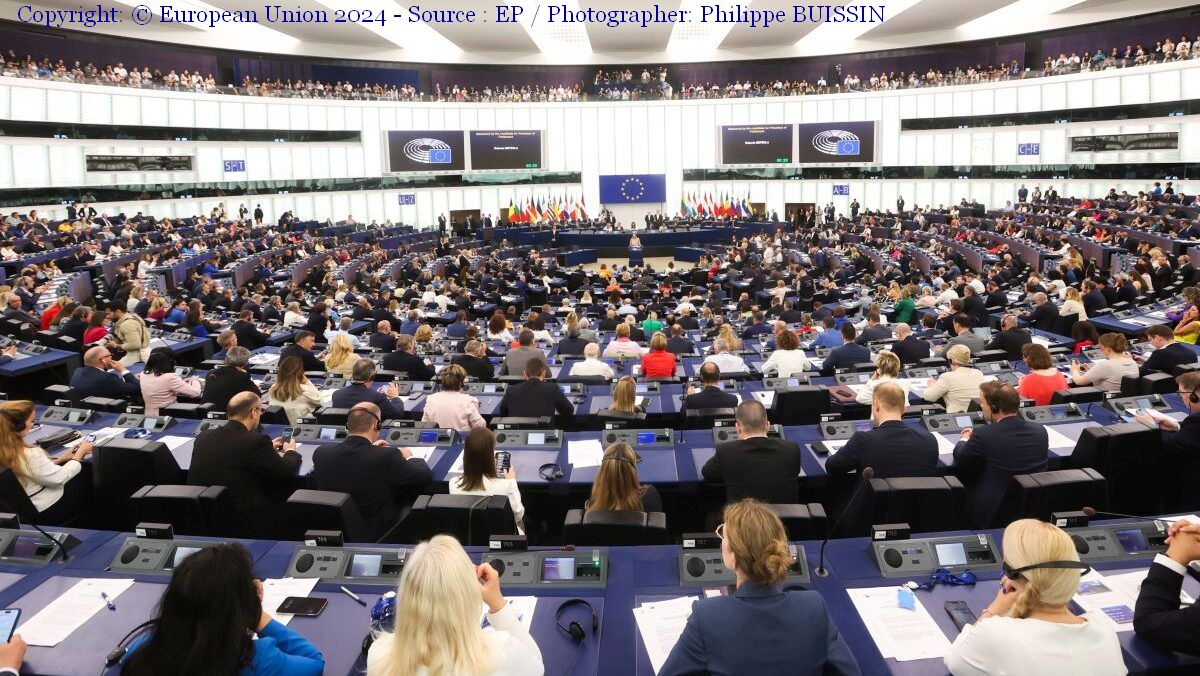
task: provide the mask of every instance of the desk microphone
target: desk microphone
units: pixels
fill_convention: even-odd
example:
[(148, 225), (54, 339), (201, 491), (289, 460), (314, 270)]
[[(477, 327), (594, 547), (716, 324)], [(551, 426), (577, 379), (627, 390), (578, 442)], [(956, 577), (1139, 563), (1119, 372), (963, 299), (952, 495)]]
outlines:
[(1116, 513), (1097, 510), (1089, 506), (1085, 506), (1080, 510), (1086, 516), (1090, 518), (1094, 517), (1098, 515), (1105, 516), (1123, 518), (1128, 518), (1142, 520), (1170, 522), (1180, 521), (1184, 519), (1174, 517), (1168, 518), (1139, 516), (1130, 514)]
[[(45, 537), (58, 548), (62, 555), (62, 559), (64, 563), (69, 561), (69, 555), (66, 547), (63, 542), (52, 536), (40, 526), (34, 523), (29, 523), (25, 525), (28, 525)], [(9, 506), (4, 500), (0, 499), (0, 506), (8, 510), (14, 514), (19, 514)]]
[(818, 577), (828, 577), (828, 572), (824, 566), (825, 550), (826, 546), (836, 530), (845, 516), (855, 504), (855, 500), (861, 491), (863, 486), (873, 478), (875, 473), (873, 468), (869, 466), (863, 468), (860, 472), (860, 480), (851, 495), (850, 500), (846, 503), (846, 507), (833, 524), (822, 543), (820, 548), (819, 559), (819, 565), (814, 571)]

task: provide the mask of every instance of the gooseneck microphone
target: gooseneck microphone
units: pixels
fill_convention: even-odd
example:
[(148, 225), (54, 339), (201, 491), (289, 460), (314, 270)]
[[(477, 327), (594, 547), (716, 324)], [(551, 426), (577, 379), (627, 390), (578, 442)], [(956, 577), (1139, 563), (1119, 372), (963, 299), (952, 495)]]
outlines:
[(1178, 521), (1183, 519), (1176, 517), (1170, 517), (1166, 518), (1158, 517), (1142, 516), (1104, 511), (1097, 510), (1089, 506), (1085, 506), (1080, 511), (1085, 515), (1090, 518), (1097, 516), (1096, 515), (1123, 518), (1128, 518), (1142, 520), (1170, 522)]
[(820, 547), (819, 560), (819, 565), (814, 571), (818, 577), (828, 577), (828, 570), (824, 567), (825, 553), (825, 549), (829, 541), (845, 516), (855, 505), (855, 500), (865, 484), (873, 478), (875, 473), (872, 467), (868, 466), (863, 468), (860, 472), (860, 481), (852, 493), (849, 501), (828, 532)]
[[(40, 526), (35, 523), (30, 523), (23, 524), (31, 527), (50, 541), (62, 554), (62, 560), (64, 563), (70, 560), (67, 549), (64, 543), (58, 539), (52, 536)], [(8, 510), (14, 514), (19, 514), (10, 507), (8, 503), (0, 499), (0, 506)]]

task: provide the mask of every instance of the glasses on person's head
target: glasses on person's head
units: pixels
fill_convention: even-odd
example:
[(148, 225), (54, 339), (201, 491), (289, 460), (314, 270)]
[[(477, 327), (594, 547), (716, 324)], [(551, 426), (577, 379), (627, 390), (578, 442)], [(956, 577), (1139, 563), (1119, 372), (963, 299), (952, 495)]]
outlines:
[(715, 528), (715, 533), (719, 539), (724, 540), (724, 536), (725, 524), (721, 523)]

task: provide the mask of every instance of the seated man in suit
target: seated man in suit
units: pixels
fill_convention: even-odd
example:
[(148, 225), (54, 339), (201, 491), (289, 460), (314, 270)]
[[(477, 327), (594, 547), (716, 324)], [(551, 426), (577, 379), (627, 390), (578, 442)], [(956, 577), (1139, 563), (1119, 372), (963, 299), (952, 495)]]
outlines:
[(934, 436), (923, 429), (903, 424), (902, 417), (908, 402), (907, 396), (901, 386), (886, 382), (875, 387), (872, 405), (872, 421), (875, 426), (872, 430), (856, 432), (838, 452), (830, 455), (826, 462), (826, 473), (832, 475), (861, 470), (866, 467), (872, 467), (876, 477), (883, 478), (933, 476), (937, 474), (938, 446)]
[(383, 420), (398, 420), (403, 418), (404, 405), (395, 382), (389, 382), (381, 393), (373, 388), (376, 367), (374, 361), (365, 358), (355, 361), (352, 371), (352, 382), (344, 387), (335, 391), (332, 396), (331, 405), (335, 408), (350, 408), (362, 402), (369, 402), (375, 406)]
[(480, 340), (469, 339), (464, 348), (464, 353), (454, 358), (451, 363), (461, 366), (468, 376), (480, 381), (490, 381), (493, 377), (494, 371), (490, 360), (486, 354), (486, 346)]
[(581, 331), (577, 324), (570, 327), (567, 331), (566, 336), (559, 341), (558, 346), (557, 355), (562, 356), (582, 355), (584, 349), (589, 342), (581, 337)]
[(566, 416), (574, 415), (574, 407), (556, 384), (544, 381), (548, 370), (546, 363), (541, 357), (536, 357), (525, 363), (523, 381), (509, 386), (497, 409), (498, 416), (517, 417), (553, 417), (556, 413)]
[(223, 331), (218, 335), (216, 340), (219, 350), (212, 355), (211, 359), (216, 360), (224, 360), (228, 350), (239, 345), (237, 335), (233, 330), (228, 329)]
[(237, 337), (237, 344), (247, 348), (252, 351), (260, 348), (268, 344), (269, 337), (260, 331), (254, 323), (253, 311), (243, 310), (230, 328)]
[(1200, 559), (1200, 525), (1183, 519), (1170, 524), (1167, 552), (1155, 556), (1147, 577), (1142, 581), (1134, 615), (1134, 629), (1138, 636), (1161, 650), (1200, 655), (1200, 606), (1194, 605), (1180, 609), (1180, 594), (1189, 564)]
[(257, 431), (263, 410), (260, 397), (250, 392), (241, 392), (228, 402), (228, 421), (224, 426), (207, 430), (199, 434), (194, 441), (187, 483), (194, 486), (224, 486), (231, 496), (233, 503), (256, 536), (267, 536), (277, 522), (283, 505), (294, 487), (301, 460), (294, 441), (284, 443), (280, 438), (273, 439)]
[(991, 350), (1004, 350), (1006, 354), (1006, 359), (1012, 361), (1020, 361), (1023, 357), (1022, 351), (1024, 346), (1032, 342), (1030, 332), (1019, 327), (1017, 316), (1010, 314), (1005, 314), (1001, 321), (1001, 331), (995, 334), (992, 340), (987, 344), (986, 349)]
[(31, 324), (35, 327), (40, 327), (40, 320), (36, 318), (22, 308), (22, 300), (20, 296), (13, 292), (8, 298), (8, 303), (3, 313), (4, 318), (15, 320), (22, 323), (27, 323)]
[(223, 365), (209, 372), (206, 377), (201, 402), (212, 405), (214, 411), (225, 411), (229, 401), (239, 392), (251, 392), (256, 395), (261, 395), (261, 390), (253, 381), (247, 370), (250, 354), (246, 348), (234, 345), (226, 351)]
[(72, 374), (69, 385), (80, 393), (81, 397), (94, 396), (140, 400), (141, 389), (137, 376), (128, 372), (127, 367), (113, 358), (107, 346), (99, 345), (89, 349), (84, 355), (83, 365)]
[(671, 326), (671, 334), (667, 344), (667, 351), (678, 356), (696, 354), (695, 346), (693, 342), (684, 337), (684, 328), (681, 323), (677, 323)]
[(382, 320), (377, 323), (376, 332), (372, 333), (368, 338), (368, 346), (376, 349), (384, 353), (393, 352), (396, 348), (396, 335), (392, 330), (390, 321), (386, 320)]
[(379, 440), (380, 410), (375, 404), (364, 401), (354, 405), (347, 417), (346, 425), (348, 436), (340, 443), (321, 445), (314, 453), (309, 482), (314, 489), (349, 493), (371, 528), (372, 541), (383, 538), (396, 523), (401, 513), (400, 490), (406, 488), (418, 489), (432, 482), (434, 475), (424, 459), (413, 457), (409, 448), (392, 448)]
[[(1148, 413), (1138, 414), (1135, 419), (1148, 426), (1160, 428), (1162, 437), (1162, 449), (1166, 465), (1165, 476), (1174, 477), (1190, 477), (1200, 465), (1200, 371), (1182, 373), (1176, 379), (1178, 393), (1188, 413), (1187, 417), (1178, 422), (1169, 418)], [(1190, 496), (1195, 487), (1186, 485), (1181, 488)], [(1172, 486), (1164, 491), (1172, 494), (1176, 493), (1177, 486)], [(1193, 498), (1188, 500), (1188, 504), (1195, 502)]]
[(738, 439), (720, 444), (715, 453), (702, 468), (702, 474), (706, 482), (726, 485), (726, 502), (734, 502), (749, 497), (771, 504), (789, 504), (798, 502), (798, 478), (800, 471), (800, 448), (795, 442), (767, 437), (769, 423), (766, 410), (758, 400), (750, 399), (738, 405), (735, 420)]
[(841, 331), (843, 345), (832, 350), (824, 359), (820, 373), (825, 377), (833, 376), (836, 370), (842, 368), (848, 368), (856, 364), (871, 362), (872, 356), (869, 348), (856, 343), (857, 330), (849, 320), (842, 324)]
[(964, 429), (954, 449), (954, 459), (957, 471), (967, 488), (967, 516), (971, 527), (978, 529), (991, 527), (1014, 475), (1045, 471), (1047, 465), (1048, 437), (1045, 427), (1028, 421), (1018, 414), (1020, 396), (1012, 386), (995, 380), (980, 384), (980, 405), (988, 424), (982, 427)]
[(307, 330), (299, 330), (296, 335), (294, 344), (283, 347), (280, 351), (279, 358), (280, 363), (289, 356), (295, 356), (301, 359), (305, 372), (324, 372), (326, 368), (322, 359), (323, 355), (313, 353), (316, 340), (315, 334)]
[(466, 336), (466, 331), (469, 324), (466, 311), (460, 311), (457, 314), (455, 321), (447, 326), (445, 330), (445, 336), (448, 338), (462, 338)]
[(1059, 317), (1059, 310), (1057, 305), (1048, 301), (1047, 293), (1037, 292), (1032, 295), (1034, 308), (1026, 313), (1024, 317), (1031, 327), (1042, 331), (1053, 332)]
[(698, 370), (702, 388), (697, 391), (689, 384), (681, 403), (680, 416), (687, 410), (724, 409), (735, 408), (739, 403), (738, 398), (735, 394), (724, 392), (719, 386), (721, 372), (716, 363), (706, 362)]
[(973, 357), (987, 348), (987, 341), (972, 331), (972, 319), (964, 313), (957, 313), (952, 320), (952, 329), (954, 334), (939, 351), (943, 356), (952, 346), (961, 344), (968, 347)]
[(533, 331), (523, 327), (517, 336), (518, 348), (509, 349), (501, 366), (500, 375), (514, 375), (523, 374), (527, 363), (534, 359), (546, 360), (540, 348), (533, 347), (534, 337)]
[(869, 310), (866, 315), (867, 325), (860, 336), (856, 339), (857, 344), (864, 345), (874, 341), (892, 338), (892, 330), (887, 326), (880, 324), (880, 316), (878, 312), (874, 310)]
[(895, 327), (896, 342), (893, 343), (891, 349), (906, 367), (917, 364), (922, 359), (931, 357), (931, 347), (928, 341), (919, 339), (913, 335), (910, 325), (906, 323), (899, 323)]
[(1173, 330), (1168, 325), (1154, 325), (1147, 328), (1146, 333), (1148, 341), (1153, 345), (1155, 349), (1140, 367), (1140, 375), (1144, 376), (1155, 372), (1172, 373), (1175, 367), (1200, 361), (1200, 355), (1175, 340)]
[(382, 362), (382, 367), (387, 370), (402, 372), (406, 373), (409, 380), (414, 381), (425, 381), (433, 379), (436, 371), (426, 362), (424, 358), (414, 353), (414, 340), (412, 335), (401, 333), (396, 337), (396, 351), (384, 356)]

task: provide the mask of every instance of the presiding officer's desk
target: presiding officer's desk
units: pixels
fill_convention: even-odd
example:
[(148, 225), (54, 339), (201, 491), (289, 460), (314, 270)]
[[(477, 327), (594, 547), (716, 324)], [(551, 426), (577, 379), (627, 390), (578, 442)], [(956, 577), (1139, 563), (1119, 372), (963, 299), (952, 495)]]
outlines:
[[(603, 564), (605, 583), (578, 580), (553, 583), (535, 580), (533, 586), (516, 585), (502, 573), (502, 588), (506, 597), (535, 596), (540, 600), (529, 623), (549, 674), (652, 674), (650, 663), (631, 610), (648, 601), (729, 591), (718, 582), (703, 587), (681, 581), (681, 560), (688, 551), (676, 546), (586, 548), (570, 551), (539, 548), (535, 552), (558, 557), (580, 556)], [(20, 607), (25, 622), (78, 580), (88, 578), (126, 578), (136, 583), (114, 600), (115, 610), (100, 610), (56, 647), (30, 647), (22, 674), (99, 674), (104, 658), (128, 631), (153, 616), (158, 601), (168, 581), (169, 569), (135, 573), (110, 570), (110, 566), (129, 545), (130, 534), (71, 530), (80, 540), (68, 562), (59, 560), (44, 566), (17, 566), (0, 561), (0, 607)], [(845, 590), (856, 588), (897, 586), (911, 579), (923, 583), (928, 574), (884, 578), (870, 552), (868, 538), (831, 540), (826, 555), (826, 576), (817, 575), (820, 541), (796, 543), (804, 553), (801, 569), (811, 580), (784, 586), (809, 588), (821, 594), (838, 629), (865, 674), (944, 674), (945, 668), (939, 657), (901, 662), (883, 657)], [(327, 608), (316, 618), (294, 617), (288, 626), (311, 640), (326, 658), (326, 674), (362, 673), (362, 641), (370, 629), (370, 608), (381, 595), (396, 588), (396, 571), (382, 571), (378, 577), (343, 578), (338, 567), (319, 580), (311, 595), (328, 599)], [(1000, 573), (994, 564), (972, 569), (980, 581), (972, 586), (939, 586), (914, 593), (950, 641), (958, 633), (942, 606), (949, 600), (964, 600), (977, 617), (996, 595)], [(246, 540), (258, 577), (275, 579), (297, 574), (301, 554), (314, 551), (303, 543)], [(1197, 664), (1195, 659), (1159, 651), (1129, 632), (1119, 633), (1125, 664), (1135, 672)], [(558, 606), (572, 598), (586, 598), (599, 616), (598, 636), (592, 634), (585, 607), (566, 610), (566, 621), (577, 620), (590, 630), (581, 647), (553, 624)], [(1118, 561), (1093, 564), (1103, 574), (1146, 570), (1157, 549), (1122, 555)], [(918, 535), (914, 538), (988, 535), (997, 548), (1001, 547), (1001, 530)], [(220, 540), (177, 536), (174, 542), (157, 542), (171, 550)], [(499, 554), (472, 547), (470, 556), (477, 562), (522, 555), (518, 553)], [(1188, 577), (1184, 590), (1194, 596), (1200, 594), (1200, 585)], [(362, 598), (362, 606), (340, 590), (342, 584)], [(1093, 522), (1093, 527), (1105, 524), (1133, 525), (1127, 520)], [(399, 553), (412, 545), (392, 545), (382, 548)], [(311, 567), (303, 576), (319, 576)], [(1002, 559), (1002, 552), (993, 550), (992, 557)], [(1151, 522), (1138, 522), (1143, 527), (1153, 529)]]

